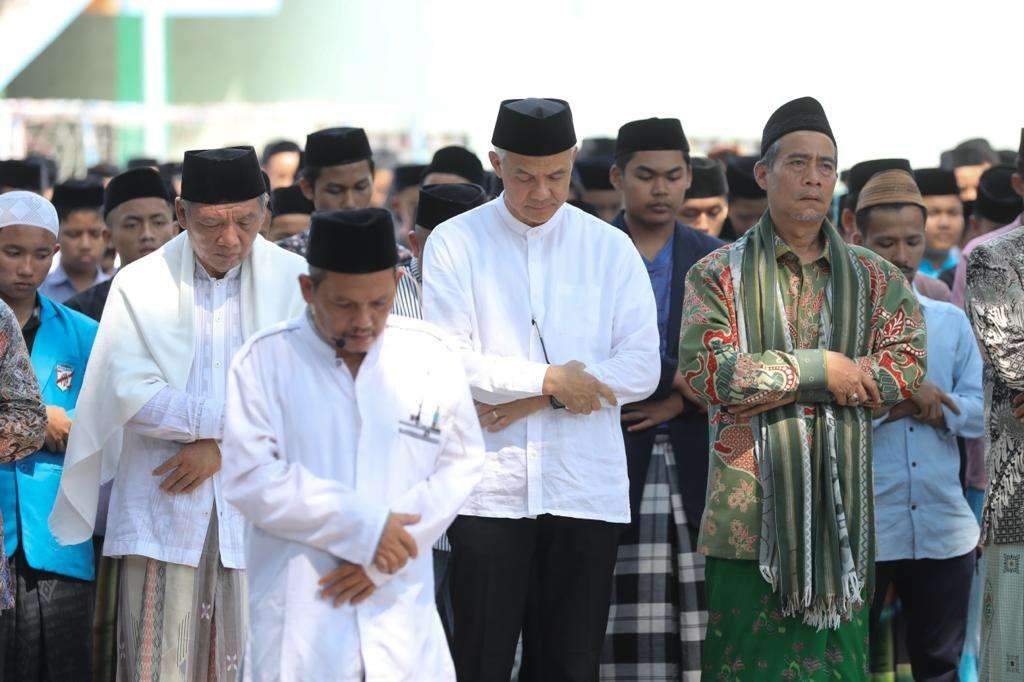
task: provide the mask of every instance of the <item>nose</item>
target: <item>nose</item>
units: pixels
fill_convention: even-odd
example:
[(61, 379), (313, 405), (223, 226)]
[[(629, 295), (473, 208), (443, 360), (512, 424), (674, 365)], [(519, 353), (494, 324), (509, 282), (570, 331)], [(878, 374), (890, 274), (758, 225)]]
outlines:
[(656, 176), (652, 184), (652, 194), (658, 196), (667, 194), (668, 188), (667, 180), (662, 176)]
[(219, 246), (229, 249), (233, 249), (239, 246), (241, 242), (239, 236), (239, 229), (237, 225), (233, 223), (231, 223), (223, 229), (218, 237), (217, 242)]
[(372, 326), (373, 322), (369, 306), (359, 306), (353, 321), (353, 325), (359, 328), (363, 328)]
[(339, 208), (343, 210), (350, 210), (356, 208), (355, 198), (355, 194), (353, 190), (348, 190), (342, 194), (341, 206)]
[(531, 195), (532, 199), (537, 202), (544, 202), (552, 196), (552, 187), (550, 181), (544, 177), (540, 177)]
[(25, 256), (17, 260), (16, 265), (16, 273), (23, 277), (31, 277), (33, 273), (31, 264), (32, 258), (31, 254), (26, 254)]

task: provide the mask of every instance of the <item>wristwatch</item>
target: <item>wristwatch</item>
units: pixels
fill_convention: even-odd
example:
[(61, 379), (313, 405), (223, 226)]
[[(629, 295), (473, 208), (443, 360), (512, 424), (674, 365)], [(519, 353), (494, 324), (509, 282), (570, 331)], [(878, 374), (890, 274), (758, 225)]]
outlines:
[(553, 396), (549, 396), (549, 401), (552, 408), (556, 410), (562, 409), (566, 408), (565, 404), (561, 403), (559, 400)]

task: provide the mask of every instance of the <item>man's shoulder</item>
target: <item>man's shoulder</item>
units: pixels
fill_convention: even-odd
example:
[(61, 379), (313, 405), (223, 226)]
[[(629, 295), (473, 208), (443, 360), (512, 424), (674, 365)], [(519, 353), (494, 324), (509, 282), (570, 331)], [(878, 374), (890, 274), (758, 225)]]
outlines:
[(1017, 252), (1024, 242), (1024, 227), (1018, 227), (1003, 234), (998, 235), (975, 245), (969, 256), (968, 264), (979, 262), (1004, 259), (1008, 259)]
[(707, 253), (694, 263), (689, 272), (695, 276), (718, 276), (731, 270), (730, 258), (732, 250), (740, 248), (738, 240), (737, 242), (723, 242), (721, 245)]
[(431, 241), (444, 242), (462, 241), (467, 240), (472, 242), (481, 236), (481, 232), (486, 232), (487, 226), (499, 219), (494, 204), (498, 199), (494, 199), (455, 216), (437, 225), (431, 232)]
[(947, 324), (956, 324), (960, 322), (969, 323), (966, 313), (961, 308), (950, 302), (929, 298), (925, 296), (920, 296), (919, 299), (920, 304), (925, 313), (926, 317), (942, 321)]
[(113, 278), (109, 278), (75, 295), (64, 302), (64, 306), (92, 317), (90, 311), (98, 306), (102, 311), (102, 304), (108, 296), (111, 287), (113, 283)]
[(386, 333), (390, 339), (397, 340), (402, 343), (408, 343), (432, 352), (452, 352), (454, 348), (450, 336), (439, 327), (423, 320), (399, 315), (390, 315), (387, 322)]
[(43, 306), (47, 305), (52, 306), (52, 311), (57, 318), (61, 319), (64, 325), (75, 328), (80, 336), (84, 337), (90, 346), (98, 330), (98, 325), (97, 321), (82, 313), (72, 309), (65, 305), (52, 300), (42, 295), (39, 296)]
[(255, 353), (265, 350), (274, 350), (281, 344), (290, 344), (290, 337), (297, 333), (302, 323), (302, 315), (294, 318), (276, 323), (257, 332), (247, 339), (238, 353), (238, 359), (241, 360)]

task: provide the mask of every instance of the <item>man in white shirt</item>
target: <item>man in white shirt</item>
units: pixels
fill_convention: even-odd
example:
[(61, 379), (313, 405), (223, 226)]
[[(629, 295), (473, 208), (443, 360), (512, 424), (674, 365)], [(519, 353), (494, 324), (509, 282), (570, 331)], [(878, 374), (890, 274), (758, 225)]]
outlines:
[(645, 399), (657, 386), (661, 366), (655, 303), (644, 265), (626, 234), (567, 203), (576, 141), (569, 104), (557, 99), (523, 99), (502, 102), (492, 140), (491, 163), (506, 188), (499, 198), (447, 221), (434, 230), (424, 252), (423, 318), (449, 331), (459, 349), (485, 428), (487, 459), (482, 480), (449, 530), (456, 666), (460, 680), (508, 680), (526, 611), (524, 674), (562, 680), (595, 680), (607, 619), (612, 575), (620, 533), (630, 520), (627, 467), (619, 423), (620, 405)]
[(298, 279), (308, 309), (296, 318), (266, 330), (246, 344), (235, 359), (229, 378), (224, 447), (226, 496), (250, 521), (247, 551), (251, 592), (252, 674), (253, 680), (455, 680), (453, 666), (434, 601), (431, 544), (442, 534), (479, 479), (484, 459), (482, 436), (459, 356), (434, 326), (390, 313), (399, 277), (393, 221), (385, 209), (373, 208), (313, 214), (307, 257), (310, 272)]
[(113, 283), (79, 400), (76, 424), (69, 441), (60, 490), (49, 523), (60, 542), (77, 542), (92, 535), (100, 482), (114, 478), (107, 519), (104, 555), (123, 557), (119, 597), (118, 676), (127, 679), (193, 680), (234, 679), (244, 652), (246, 619), (242, 516), (225, 503), (219, 471), (226, 380), (229, 361), (250, 334), (298, 314), (303, 303), (293, 281), (306, 268), (302, 259), (267, 242), (257, 235), (266, 218), (267, 196), (258, 161), (251, 147), (186, 152), (177, 217), (185, 231), (156, 251), (123, 268)]

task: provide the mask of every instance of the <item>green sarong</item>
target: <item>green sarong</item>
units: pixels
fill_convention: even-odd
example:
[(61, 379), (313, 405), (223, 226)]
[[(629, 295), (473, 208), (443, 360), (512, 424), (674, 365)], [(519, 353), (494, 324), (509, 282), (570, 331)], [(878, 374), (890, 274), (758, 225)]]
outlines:
[(703, 680), (728, 682), (752, 680), (832, 680), (855, 681), (868, 679), (868, 630), (870, 595), (864, 595), (861, 605), (852, 607), (850, 620), (845, 620), (836, 628), (820, 629), (803, 623), (802, 614), (786, 617), (782, 613), (779, 596), (762, 577), (757, 562), (707, 557), (705, 568), (708, 610), (708, 625), (703, 654)]

